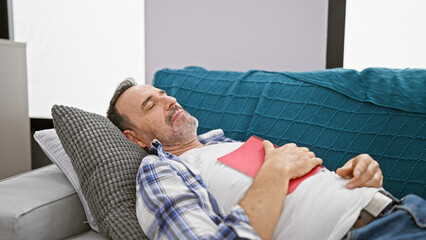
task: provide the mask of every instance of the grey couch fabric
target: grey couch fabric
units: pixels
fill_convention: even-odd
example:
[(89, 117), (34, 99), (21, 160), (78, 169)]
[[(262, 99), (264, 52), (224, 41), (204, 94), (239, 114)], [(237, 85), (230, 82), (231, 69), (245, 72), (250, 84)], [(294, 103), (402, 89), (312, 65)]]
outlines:
[(68, 240), (104, 240), (107, 238), (104, 235), (100, 234), (93, 230), (88, 230), (90, 231), (85, 232), (67, 239)]
[(71, 107), (55, 105), (52, 109), (52, 113), (54, 125), (63, 146), (71, 161), (79, 179), (83, 193), (98, 225), (100, 232), (113, 239), (147, 239), (140, 227), (137, 220), (135, 207), (136, 199), (136, 174), (142, 159), (146, 156), (147, 152), (126, 138), (119, 129), (103, 116)]
[[(88, 231), (90, 228), (86, 221), (86, 217), (79, 198), (71, 184), (62, 172), (54, 165), (48, 165), (48, 166), (19, 175), (0, 181), (0, 239), (30, 239), (35, 240), (39, 239), (43, 240), (48, 239), (65, 239)], [(104, 238), (100, 233), (98, 237)]]

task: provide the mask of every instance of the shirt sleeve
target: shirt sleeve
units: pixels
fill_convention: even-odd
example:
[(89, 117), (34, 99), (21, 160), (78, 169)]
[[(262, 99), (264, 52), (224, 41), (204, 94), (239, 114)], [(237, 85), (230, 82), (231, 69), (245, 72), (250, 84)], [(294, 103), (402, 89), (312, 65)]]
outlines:
[(141, 227), (150, 239), (261, 239), (249, 223), (249, 220), (243, 209), (238, 205), (234, 207), (228, 215), (222, 215), (223, 211), (219, 208), (219, 215), (214, 202), (216, 201), (203, 184), (199, 184), (195, 178), (191, 176), (190, 172), (185, 171), (186, 167), (167, 161), (161, 161), (155, 156), (144, 160), (139, 169), (137, 176), (137, 199), (136, 210), (139, 223)]

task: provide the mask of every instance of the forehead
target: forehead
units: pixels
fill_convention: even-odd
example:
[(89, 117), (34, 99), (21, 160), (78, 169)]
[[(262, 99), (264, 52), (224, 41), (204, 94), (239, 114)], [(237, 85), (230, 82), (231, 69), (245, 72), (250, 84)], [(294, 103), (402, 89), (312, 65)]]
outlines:
[(162, 91), (161, 90), (150, 85), (139, 85), (130, 88), (125, 91), (119, 98), (115, 106), (118, 112), (126, 114), (127, 113), (132, 109), (134, 109), (142, 104), (145, 99), (146, 99), (153, 94), (157, 92)]

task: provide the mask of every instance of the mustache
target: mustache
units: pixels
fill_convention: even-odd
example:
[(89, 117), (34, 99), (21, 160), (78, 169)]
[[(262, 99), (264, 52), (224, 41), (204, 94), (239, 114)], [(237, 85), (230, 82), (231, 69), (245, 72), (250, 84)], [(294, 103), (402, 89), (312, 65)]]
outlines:
[(171, 123), (173, 117), (176, 112), (177, 111), (181, 109), (183, 109), (183, 108), (176, 105), (175, 106), (171, 108), (169, 113), (167, 117), (168, 123)]

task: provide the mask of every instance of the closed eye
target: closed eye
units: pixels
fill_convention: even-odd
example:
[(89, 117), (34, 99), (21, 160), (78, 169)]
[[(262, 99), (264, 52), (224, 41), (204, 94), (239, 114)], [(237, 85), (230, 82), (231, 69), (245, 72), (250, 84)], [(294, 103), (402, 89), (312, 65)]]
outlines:
[[(155, 105), (155, 103), (151, 103), (153, 104), (148, 108), (145, 108), (148, 103), (151, 102), (152, 102), (153, 95), (150, 96), (146, 99), (145, 100), (142, 104), (142, 109), (146, 109), (145, 111), (148, 111), (152, 109)], [(159, 90), (158, 93), (161, 96), (165, 96), (163, 95), (167, 96), (167, 93), (163, 90)]]
[(150, 110), (156, 105), (154, 103), (147, 109)]

